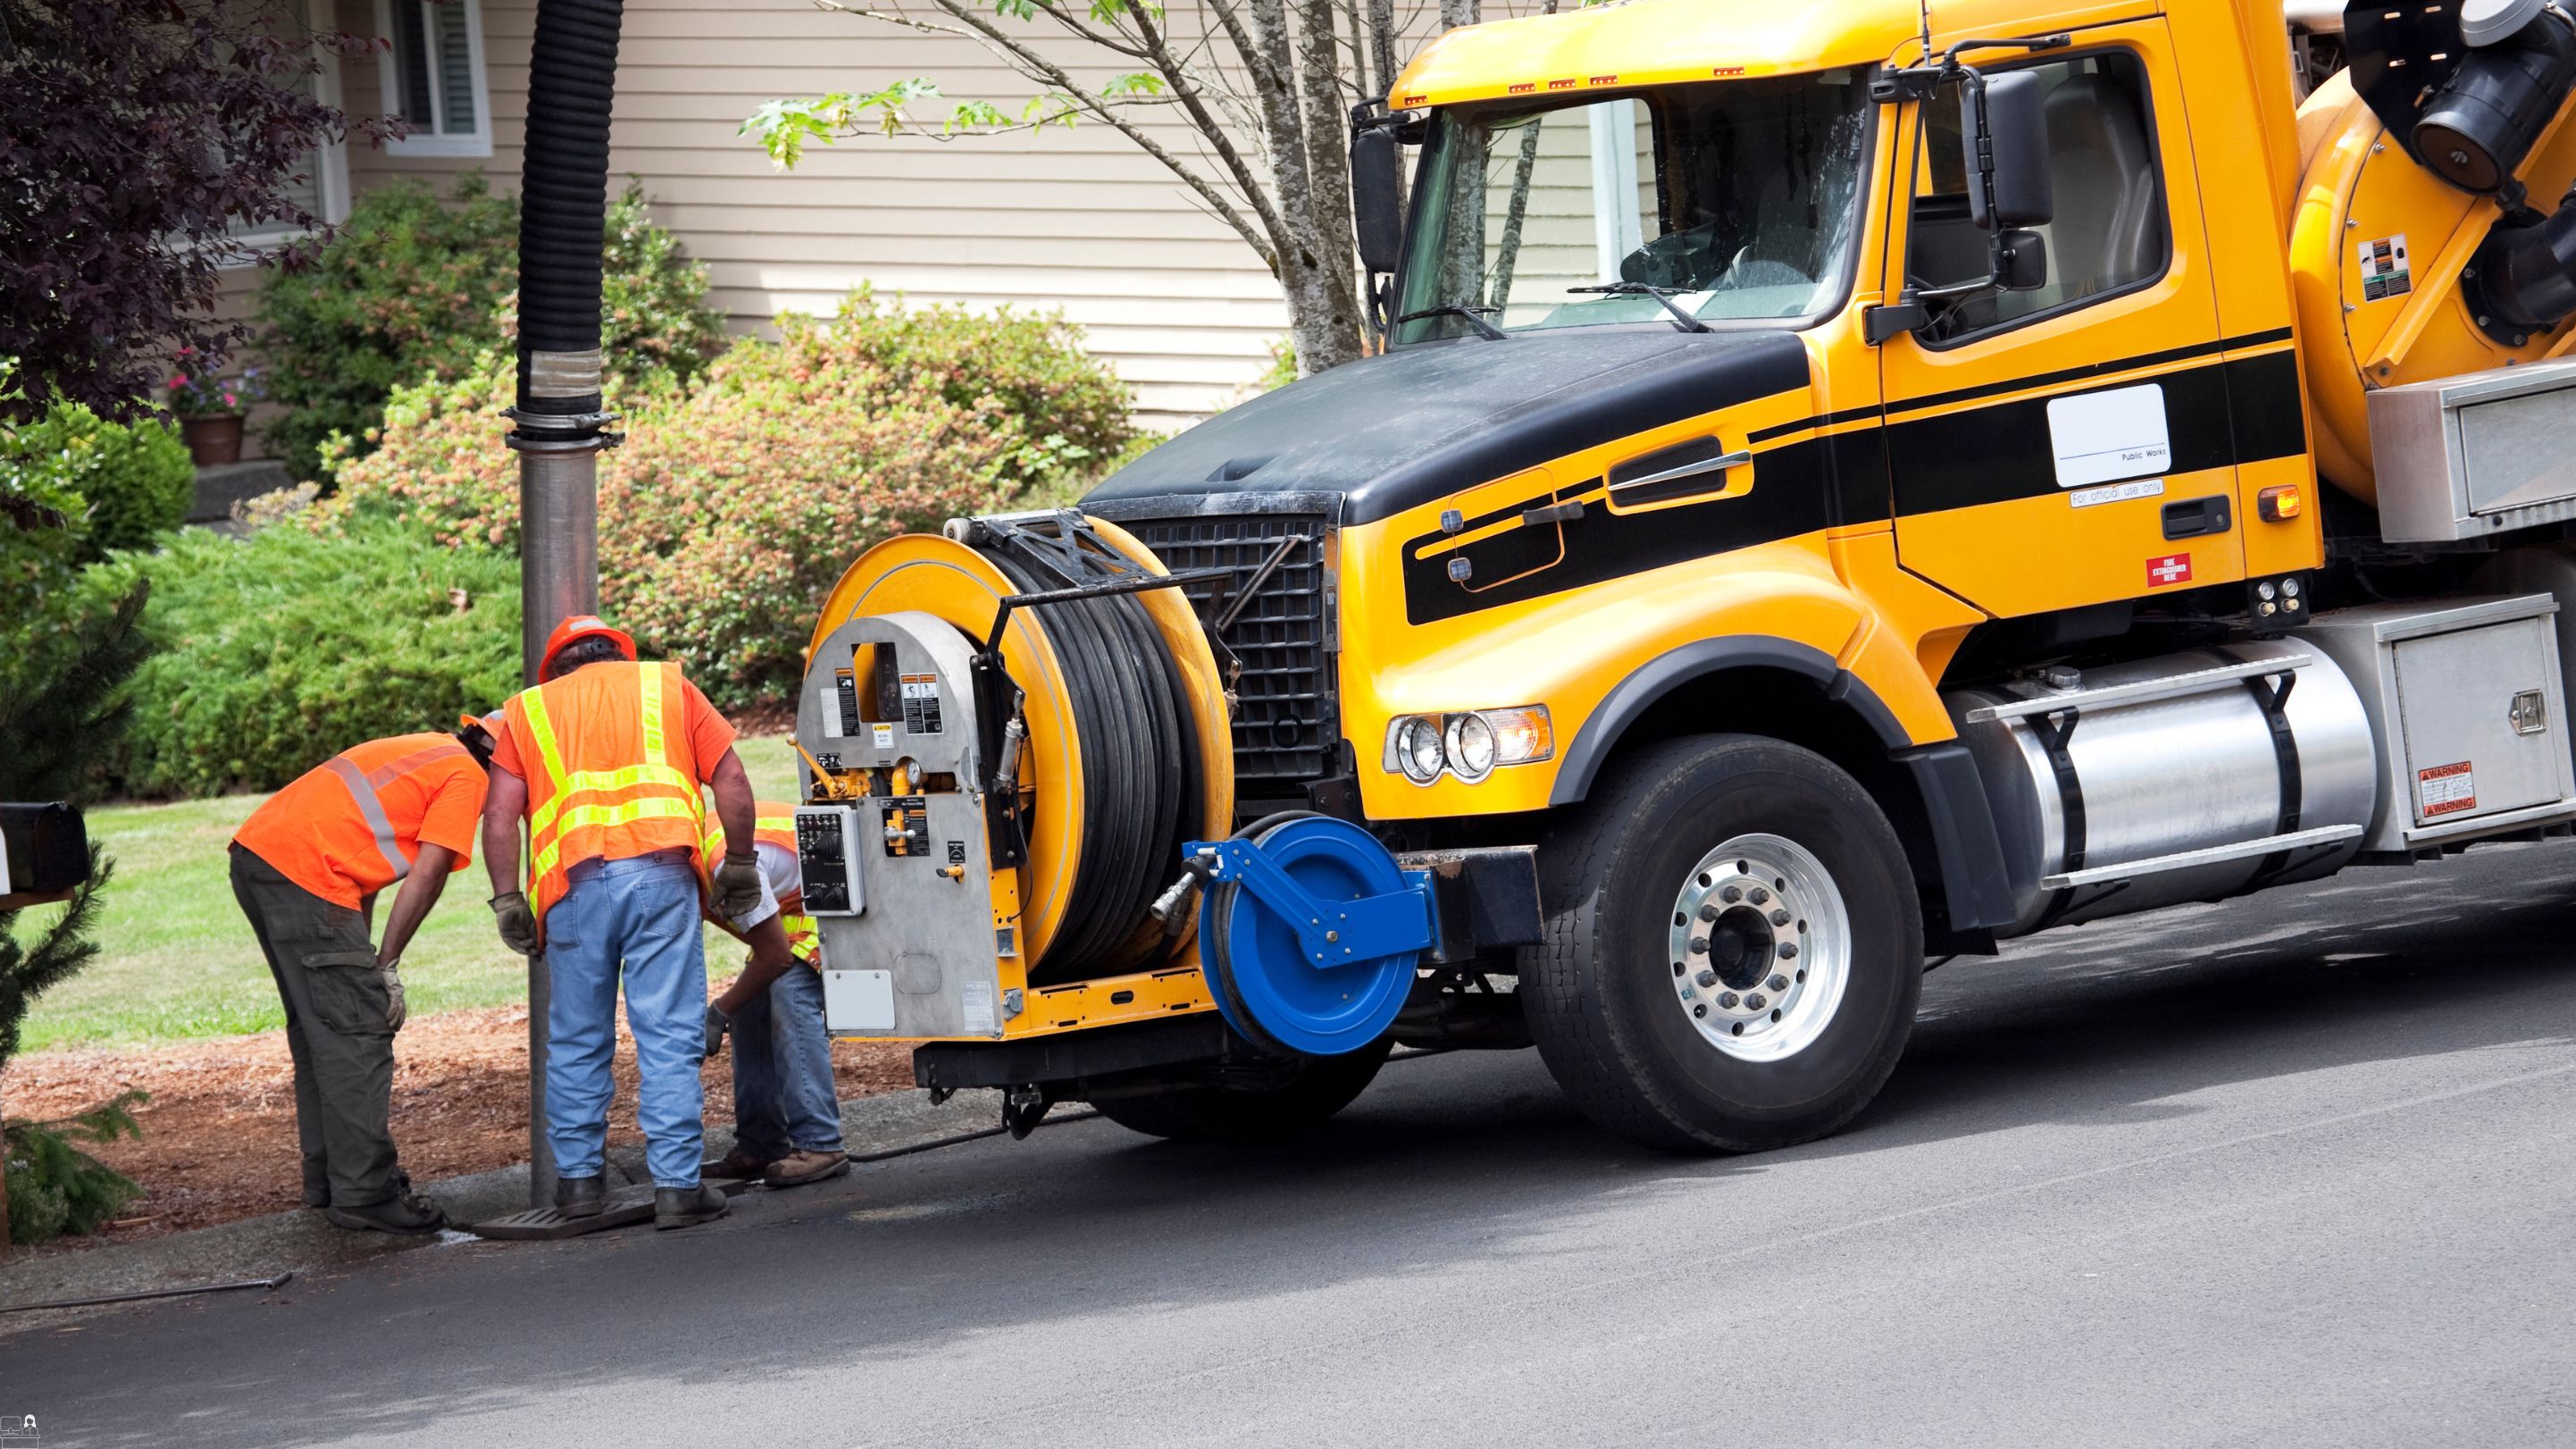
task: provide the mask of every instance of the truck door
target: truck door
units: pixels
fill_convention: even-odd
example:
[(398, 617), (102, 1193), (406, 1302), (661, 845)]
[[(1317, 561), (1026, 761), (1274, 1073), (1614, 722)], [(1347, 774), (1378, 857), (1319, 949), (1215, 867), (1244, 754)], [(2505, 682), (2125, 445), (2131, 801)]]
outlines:
[[(2080, 30), (2071, 49), (2028, 58), (1972, 56), (1988, 73), (2029, 68), (2044, 77), (2055, 216), (2045, 227), (2046, 283), (2036, 291), (1975, 293), (1935, 308), (1927, 325), (1880, 348), (1899, 558), (1904, 567), (2000, 617), (2148, 596), (2244, 577), (2219, 329), (2184, 109), (2162, 20)], [(1946, 87), (1916, 108), (1913, 193), (1901, 251), (1906, 275), (1884, 285), (1930, 288), (1987, 274), (1987, 238), (1968, 218), (1957, 93)]]

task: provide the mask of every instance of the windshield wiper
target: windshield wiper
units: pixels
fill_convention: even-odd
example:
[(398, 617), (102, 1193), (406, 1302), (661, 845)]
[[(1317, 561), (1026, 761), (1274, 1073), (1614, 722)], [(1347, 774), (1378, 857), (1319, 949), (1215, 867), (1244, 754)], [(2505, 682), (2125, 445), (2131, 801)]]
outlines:
[(1707, 332), (1711, 330), (1702, 320), (1669, 300), (1687, 289), (1662, 287), (1640, 282), (1622, 281), (1614, 283), (1567, 288), (1568, 293), (1588, 293), (1615, 296), (1647, 295), (1656, 299), (1671, 315), (1680, 330), (1688, 332)]
[(1491, 340), (1509, 340), (1508, 334), (1483, 320), (1483, 314), (1499, 313), (1502, 308), (1453, 301), (1406, 313), (1394, 319), (1396, 326), (1411, 321), (1447, 316), (1459, 317), (1480, 335)]

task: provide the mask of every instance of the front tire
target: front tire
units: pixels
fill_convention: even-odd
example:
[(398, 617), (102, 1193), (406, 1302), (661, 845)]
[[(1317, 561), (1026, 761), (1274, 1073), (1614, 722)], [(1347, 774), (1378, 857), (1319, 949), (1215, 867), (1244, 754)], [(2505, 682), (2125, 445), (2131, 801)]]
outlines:
[(1681, 1151), (1757, 1151), (1820, 1137), (1848, 1122), (1885, 1083), (1909, 1035), (1920, 991), (1923, 943), (1916, 890), (1902, 845), (1878, 806), (1850, 776), (1816, 753), (1767, 738), (1713, 735), (1656, 745), (1628, 760), (1540, 851), (1546, 940), (1523, 951), (1521, 991), (1537, 1048), (1577, 1108), (1603, 1127), (1649, 1145)]
[(1172, 1086), (1150, 1095), (1114, 1097), (1091, 1104), (1110, 1120), (1139, 1133), (1177, 1140), (1244, 1143), (1270, 1140), (1321, 1124), (1355, 1100), (1373, 1080), (1393, 1047), (1391, 1037), (1342, 1056), (1306, 1058), (1292, 1081), (1268, 1090), (1232, 1090), (1197, 1084)]

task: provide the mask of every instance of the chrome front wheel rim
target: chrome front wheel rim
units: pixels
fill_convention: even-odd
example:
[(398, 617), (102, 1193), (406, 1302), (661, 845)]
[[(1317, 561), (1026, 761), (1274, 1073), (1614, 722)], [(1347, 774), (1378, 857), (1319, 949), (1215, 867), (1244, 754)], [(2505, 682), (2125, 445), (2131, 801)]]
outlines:
[(1706, 1042), (1729, 1057), (1756, 1062), (1782, 1060), (1813, 1044), (1833, 1021), (1849, 982), (1853, 934), (1848, 906), (1830, 874), (1812, 853), (1786, 837), (1757, 832), (1733, 837), (1713, 849), (1683, 878), (1672, 909), (1668, 957), (1676, 1006)]

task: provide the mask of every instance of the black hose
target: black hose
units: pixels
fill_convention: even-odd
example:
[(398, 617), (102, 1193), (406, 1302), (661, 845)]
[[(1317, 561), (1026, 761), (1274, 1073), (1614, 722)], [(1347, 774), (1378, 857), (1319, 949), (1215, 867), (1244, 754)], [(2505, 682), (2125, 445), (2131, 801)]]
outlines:
[(576, 369), (571, 392), (558, 380), (537, 386), (535, 354), (592, 354), (601, 347), (602, 275), (611, 114), (623, 0), (540, 0), (535, 20), (528, 84), (521, 204), (517, 407), (526, 413), (574, 416), (600, 413), (604, 403), (592, 369), (585, 392)]
[[(1195, 724), (1185, 715), (1178, 663), (1140, 600), (1132, 594), (1046, 605), (1025, 616), (1047, 637), (1063, 676), (1082, 764), (1083, 810), (1079, 856), (1060, 923), (1029, 979), (1040, 986), (1080, 980), (1137, 964), (1162, 942), (1150, 913), (1154, 898), (1178, 871), (1179, 845), (1201, 814), (1204, 776)], [(1015, 549), (986, 545), (978, 549), (1024, 593), (1096, 581), (1101, 575), (1079, 577)]]

